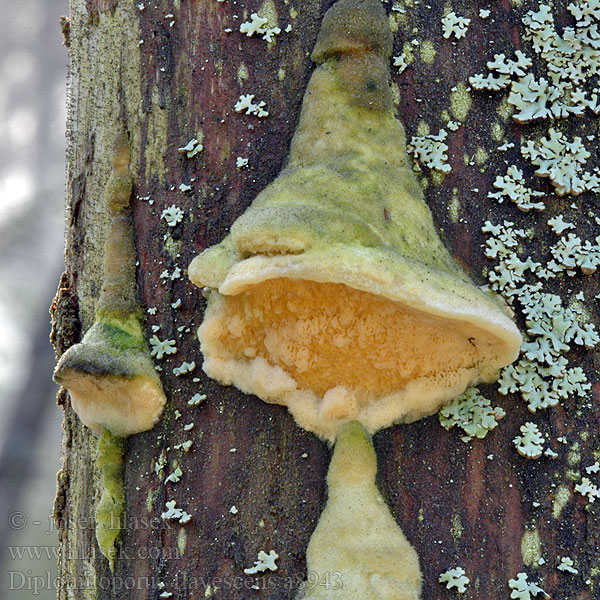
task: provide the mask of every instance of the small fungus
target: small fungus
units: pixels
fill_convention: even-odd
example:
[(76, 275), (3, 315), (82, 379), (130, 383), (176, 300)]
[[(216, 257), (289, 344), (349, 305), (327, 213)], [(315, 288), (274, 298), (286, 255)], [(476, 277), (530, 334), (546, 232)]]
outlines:
[(160, 380), (154, 368), (141, 325), (141, 309), (137, 297), (135, 268), (136, 258), (130, 203), (132, 180), (129, 170), (129, 142), (125, 133), (120, 133), (116, 138), (112, 173), (104, 191), (104, 203), (112, 219), (110, 230), (105, 244), (104, 277), (100, 296), (96, 309), (95, 321), (80, 343), (73, 346), (62, 355), (55, 370), (54, 379), (69, 390), (73, 408), (83, 423), (99, 435), (105, 427), (115, 436), (124, 437), (151, 429), (159, 419), (166, 401)]
[(456, 588), (458, 593), (462, 594), (466, 591), (466, 587), (470, 581), (468, 577), (466, 577), (464, 569), (460, 567), (452, 568), (439, 575), (439, 582), (445, 584), (447, 589)]
[(465, 37), (468, 27), (470, 23), (470, 19), (459, 16), (453, 11), (442, 18), (443, 37), (447, 39), (453, 35), (458, 39)]
[(278, 568), (276, 562), (279, 556), (275, 551), (271, 550), (268, 554), (261, 550), (258, 554), (258, 558), (253, 567), (244, 569), (244, 574), (252, 575), (269, 570), (275, 572)]
[(543, 450), (544, 437), (535, 424), (531, 422), (528, 422), (520, 427), (521, 435), (515, 437), (513, 441), (519, 454), (524, 457), (532, 459), (536, 459), (542, 456)]
[[(199, 333), (204, 358), (203, 369), (211, 377), (268, 401), (286, 405), (301, 426), (332, 441), (340, 424), (357, 418), (372, 432), (396, 422), (409, 422), (431, 413), (462, 392), (470, 382), (495, 379), (498, 369), (514, 360), (522, 337), (497, 300), (475, 286), (456, 264), (440, 240), (407, 156), (404, 128), (395, 117), (389, 82), (389, 58), (393, 39), (381, 7), (373, 8), (374, 1), (350, 0), (359, 6), (347, 27), (342, 9), (348, 2), (337, 3), (325, 19), (312, 56), (319, 66), (312, 75), (286, 167), (233, 225), (224, 242), (205, 251), (190, 264), (189, 277), (197, 286), (208, 288), (208, 306)], [(411, 348), (410, 354), (397, 348)]]
[(560, 563), (556, 568), (561, 571), (577, 575), (579, 572), (574, 566), (574, 562), (572, 558), (568, 557), (563, 557), (560, 559)]
[(327, 503), (307, 548), (307, 568), (310, 573), (327, 574), (339, 573), (339, 585), (332, 579), (328, 590), (319, 585), (307, 585), (303, 598), (314, 600), (344, 600), (349, 599), (372, 600), (415, 600), (420, 598), (421, 576), (417, 554), (396, 523), (375, 484), (377, 460), (370, 436), (359, 423), (352, 422), (343, 426), (338, 435), (327, 477), (328, 491)]
[(161, 216), (167, 223), (168, 227), (174, 227), (183, 220), (184, 213), (182, 209), (175, 205), (171, 205), (171, 206), (163, 210)]
[(594, 503), (597, 498), (600, 498), (600, 488), (596, 485), (591, 482), (589, 478), (583, 477), (580, 483), (575, 486), (575, 491), (584, 496), (588, 498), (589, 503)]
[(265, 101), (261, 101), (257, 103), (254, 102), (255, 94), (250, 94), (248, 95), (240, 95), (238, 102), (234, 106), (235, 111), (239, 113), (245, 111), (245, 114), (250, 115), (254, 115), (260, 118), (268, 117), (269, 113), (264, 109), (265, 105)]
[(550, 596), (545, 591), (536, 584), (528, 581), (527, 574), (525, 573), (518, 573), (516, 578), (509, 580), (508, 584), (510, 589), (512, 590), (510, 598), (517, 600), (531, 600), (531, 598), (540, 594), (545, 598), (549, 600)]

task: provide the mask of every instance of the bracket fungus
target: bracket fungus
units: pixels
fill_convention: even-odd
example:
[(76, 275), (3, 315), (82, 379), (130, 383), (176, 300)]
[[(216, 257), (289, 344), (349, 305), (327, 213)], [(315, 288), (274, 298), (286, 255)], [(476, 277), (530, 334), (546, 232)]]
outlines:
[(266, 401), (286, 405), (300, 426), (332, 441), (340, 424), (358, 419), (371, 433), (396, 422), (409, 422), (432, 413), (463, 391), (471, 382), (494, 380), (499, 369), (516, 359), (521, 341), (520, 333), (498, 301), (475, 286), (453, 260), (439, 238), (407, 155), (404, 128), (394, 115), (390, 92), (388, 63), (393, 39), (383, 10), (376, 1), (341, 0), (326, 14), (312, 57), (318, 63), (308, 87), (286, 167), (231, 227), (231, 233), (218, 245), (205, 250), (189, 266), (189, 276), (196, 285), (210, 288), (207, 311), (199, 332), (206, 374), (225, 384), (231, 384)]
[[(398, 422), (410, 422), (433, 413), (475, 382), (495, 380), (500, 369), (518, 356), (522, 337), (499, 300), (475, 286), (442, 244), (407, 155), (404, 127), (395, 117), (390, 88), (389, 61), (394, 40), (380, 0), (339, 0), (325, 15), (312, 56), (318, 66), (311, 76), (285, 168), (255, 199), (221, 243), (202, 252), (189, 266), (189, 277), (197, 286), (208, 288), (208, 304), (199, 335), (207, 375), (268, 402), (286, 405), (299, 425), (336, 444), (329, 479), (329, 501), (308, 547), (308, 571), (319, 573), (340, 571), (353, 592), (305, 590), (306, 598), (418, 599), (421, 577), (416, 554), (392, 518), (374, 484), (374, 453), (368, 434)], [(359, 462), (342, 470), (336, 466), (354, 454)], [(355, 475), (363, 483), (354, 486)]]
[(136, 277), (136, 254), (130, 205), (133, 181), (129, 169), (130, 150), (126, 132), (121, 132), (115, 140), (112, 172), (104, 190), (103, 202), (111, 217), (110, 229), (105, 245), (103, 282), (94, 321), (81, 342), (71, 347), (62, 355), (54, 372), (54, 380), (69, 390), (73, 408), (83, 423), (99, 435), (105, 427), (115, 436), (124, 437), (151, 429), (161, 416), (166, 401), (161, 382), (152, 362), (142, 328), (142, 311), (137, 298)]

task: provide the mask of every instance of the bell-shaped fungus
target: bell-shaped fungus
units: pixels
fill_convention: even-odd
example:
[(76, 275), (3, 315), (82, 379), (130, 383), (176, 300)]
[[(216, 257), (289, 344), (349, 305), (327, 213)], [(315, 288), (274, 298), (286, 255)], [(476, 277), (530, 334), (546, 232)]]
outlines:
[(340, 0), (325, 16), (312, 57), (317, 64), (305, 95), (299, 124), (293, 138), (287, 166), (240, 217), (222, 243), (203, 252), (190, 264), (189, 276), (196, 285), (210, 288), (208, 306), (199, 333), (206, 374), (225, 384), (231, 384), (268, 402), (286, 405), (300, 426), (332, 441), (341, 423), (358, 419), (371, 433), (395, 422), (409, 422), (434, 412), (473, 382), (494, 380), (499, 369), (516, 359), (522, 336), (498, 301), (474, 285), (442, 245), (407, 156), (404, 128), (394, 115), (390, 92), (388, 64), (392, 49), (392, 35), (381, 3), (373, 0)]
[(136, 255), (130, 206), (132, 179), (129, 169), (130, 150), (127, 135), (123, 132), (116, 137), (112, 173), (104, 191), (104, 203), (112, 218), (110, 229), (105, 245), (103, 285), (96, 309), (95, 320), (81, 342), (68, 349), (60, 358), (54, 374), (54, 380), (69, 390), (72, 405), (82, 422), (99, 435), (105, 427), (115, 436), (123, 437), (151, 429), (161, 416), (165, 401), (165, 397), (160, 380), (151, 360), (141, 324), (142, 312), (137, 298), (136, 279)]
[[(396, 422), (414, 420), (431, 413), (460, 393), (472, 382), (495, 379), (498, 370), (517, 358), (522, 338), (501, 303), (475, 286), (456, 264), (440, 240), (407, 156), (404, 126), (393, 116), (388, 65), (393, 39), (380, 0), (339, 0), (325, 15), (312, 57), (319, 65), (310, 80), (286, 167), (234, 224), (224, 242), (203, 252), (190, 264), (189, 276), (196, 285), (209, 288), (205, 320), (198, 331), (207, 375), (271, 402), (287, 406), (300, 426), (336, 443), (328, 478), (328, 502), (307, 548), (308, 571), (317, 576), (317, 586), (308, 581), (303, 596), (317, 600), (417, 600), (420, 596), (421, 575), (416, 554), (391, 515), (375, 485), (376, 459), (368, 434)], [(341, 588), (336, 589), (334, 574), (339, 573)]]

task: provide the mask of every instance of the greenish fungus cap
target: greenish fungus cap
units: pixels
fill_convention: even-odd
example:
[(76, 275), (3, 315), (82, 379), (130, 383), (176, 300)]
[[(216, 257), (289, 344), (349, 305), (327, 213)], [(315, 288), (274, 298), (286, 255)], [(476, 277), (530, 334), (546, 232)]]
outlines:
[(87, 332), (81, 343), (74, 345), (65, 352), (59, 361), (54, 374), (54, 380), (69, 390), (73, 408), (83, 423), (99, 435), (105, 427), (115, 436), (124, 437), (151, 429), (160, 418), (166, 400), (160, 380), (150, 357), (139, 321), (134, 315), (126, 319), (101, 315)]
[(123, 437), (151, 429), (161, 416), (166, 400), (161, 382), (150, 356), (141, 326), (141, 310), (137, 296), (136, 281), (136, 253), (130, 204), (133, 183), (129, 168), (130, 151), (128, 138), (123, 128), (116, 136), (112, 160), (113, 169), (104, 189), (103, 197), (104, 207), (112, 219), (104, 247), (103, 281), (94, 322), (80, 343), (71, 347), (61, 357), (54, 372), (54, 380), (69, 390), (73, 408), (83, 423), (99, 435), (105, 427), (114, 436)]
[(233, 224), (230, 234), (218, 245), (204, 251), (189, 265), (189, 277), (196, 285), (210, 289), (208, 305), (199, 333), (206, 374), (225, 384), (232, 384), (267, 401), (287, 406), (300, 426), (332, 441), (340, 424), (356, 419), (372, 432), (396, 422), (409, 422), (432, 413), (477, 381), (493, 381), (499, 369), (517, 358), (522, 336), (498, 299), (476, 287), (443, 246), (407, 156), (404, 127), (394, 115), (389, 82), (389, 33), (381, 37), (377, 32), (390, 30), (380, 1), (340, 0), (325, 18), (313, 57), (321, 63), (311, 76), (286, 167), (272, 183), (257, 196), (248, 210)]

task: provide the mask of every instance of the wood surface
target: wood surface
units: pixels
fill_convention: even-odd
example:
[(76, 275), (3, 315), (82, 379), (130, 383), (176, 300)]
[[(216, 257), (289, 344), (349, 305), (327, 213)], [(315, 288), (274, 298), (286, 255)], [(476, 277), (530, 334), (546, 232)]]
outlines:
[[(332, 2), (274, 0), (281, 28), (291, 22), (293, 31), (277, 36), (275, 45), (239, 34), (239, 25), (261, 6), (254, 0), (143, 1), (144, 10), (125, 0), (71, 0), (66, 269), (54, 307), (54, 339), (59, 355), (90, 326), (101, 283), (100, 262), (107, 221), (98, 208), (102, 186), (109, 176), (109, 145), (122, 115), (132, 136), (135, 225), (139, 258), (138, 283), (143, 306), (158, 308), (145, 322), (149, 338), (152, 325), (160, 325), (159, 339), (177, 339), (178, 353), (159, 362), (169, 402), (163, 420), (151, 431), (128, 439), (126, 458), (127, 523), (114, 576), (95, 545), (93, 511), (99, 496), (94, 437), (78, 421), (64, 392), (64, 455), (55, 510), (61, 545), (59, 598), (158, 598), (161, 591), (170, 591), (177, 600), (204, 598), (209, 585), (215, 598), (291, 600), (306, 575), (305, 549), (326, 498), (325, 476), (331, 450), (324, 443), (297, 427), (287, 411), (208, 380), (201, 370), (202, 358), (195, 332), (202, 319), (203, 294), (183, 276), (173, 281), (159, 279), (163, 270), (185, 269), (196, 253), (220, 240), (258, 193), (275, 178), (284, 163), (312, 67), (310, 56), (322, 15)], [(443, 430), (436, 416), (383, 430), (374, 437), (379, 463), (379, 485), (397, 521), (419, 554), (424, 575), (423, 598), (433, 600), (456, 597), (436, 581), (443, 570), (461, 565), (472, 581), (462, 599), (494, 600), (510, 597), (507, 581), (524, 570), (555, 599), (598, 599), (598, 503), (588, 506), (567, 473), (594, 462), (598, 430), (597, 354), (575, 350), (569, 354), (572, 363), (582, 365), (595, 387), (587, 400), (573, 400), (535, 416), (535, 421), (553, 440), (560, 435), (579, 445), (580, 465), (567, 463), (569, 446), (561, 447), (557, 460), (528, 461), (517, 454), (511, 441), (531, 415), (518, 395), (498, 396), (493, 385), (481, 388), (508, 415), (486, 439), (464, 444), (456, 431)], [(549, 199), (546, 213), (525, 215), (507, 202), (500, 204), (485, 197), (508, 160), (532, 173), (518, 153), (519, 136), (538, 129), (501, 119), (496, 111), (503, 93), (471, 92), (472, 105), (465, 125), (448, 137), (451, 172), (438, 186), (430, 183), (425, 195), (448, 247), (477, 283), (484, 284), (484, 270), (494, 265), (483, 255), (483, 222), (507, 219), (524, 228), (534, 227), (541, 246), (556, 241), (545, 222), (570, 200)], [(432, 65), (417, 59), (403, 74), (392, 73), (400, 94), (398, 113), (411, 137), (424, 119), (435, 133), (444, 125), (439, 113), (449, 108), (450, 88), (483, 70), (493, 54), (522, 48), (520, 18), (531, 5), (515, 6), (504, 0), (488, 5), (493, 14), (484, 22), (476, 13), (490, 3), (453, 2), (456, 13), (472, 18), (467, 38), (456, 41), (442, 39), (443, 1), (431, 0), (407, 7), (407, 20), (395, 34), (394, 55), (406, 40), (432, 40), (437, 53)], [(526, 529), (537, 528), (547, 564), (538, 568), (524, 567), (520, 543)], [(241, 93), (265, 100), (270, 116), (264, 119), (238, 114), (232, 109)], [(253, 564), (260, 549), (279, 553), (278, 571), (251, 578), (242, 572)], [(505, 154), (496, 153), (489, 127), (498, 120), (517, 147)], [(193, 516), (187, 525), (160, 519), (166, 501), (173, 499)], [(176, 151), (202, 130), (204, 151), (191, 160)], [(172, 203), (185, 210), (183, 222), (171, 230), (159, 216)], [(558, 519), (551, 513), (558, 486), (567, 485), (572, 495)], [(581, 575), (571, 577), (555, 570), (561, 555), (575, 558)], [(599, 292), (597, 277), (577, 278), (589, 299)], [(176, 458), (184, 474), (178, 484), (162, 483)], [(194, 373), (177, 378), (171, 370), (185, 360), (197, 364)], [(155, 461), (166, 448), (168, 463), (161, 479), (155, 475)], [(553, 281), (551, 291), (569, 296), (571, 279)], [(481, 165), (464, 164), (482, 146), (490, 157)], [(449, 209), (454, 187), (460, 200), (458, 220), (452, 220)], [(197, 391), (208, 395), (204, 404), (193, 408), (186, 403)], [(187, 438), (194, 441), (188, 454), (172, 449)], [(162, 239), (168, 233), (179, 256), (170, 255)], [(236, 169), (237, 156), (248, 157), (248, 168)], [(241, 85), (238, 76), (242, 61), (249, 75)], [(556, 23), (568, 22), (566, 11), (559, 7)], [(552, 192), (548, 180), (538, 180), (537, 188)], [(186, 194), (176, 189), (182, 181), (194, 189)], [(598, 201), (587, 194), (583, 199), (594, 210)], [(183, 301), (180, 309), (169, 307), (179, 297)], [(584, 240), (598, 234), (584, 230)], [(176, 331), (185, 324), (190, 333)]]

